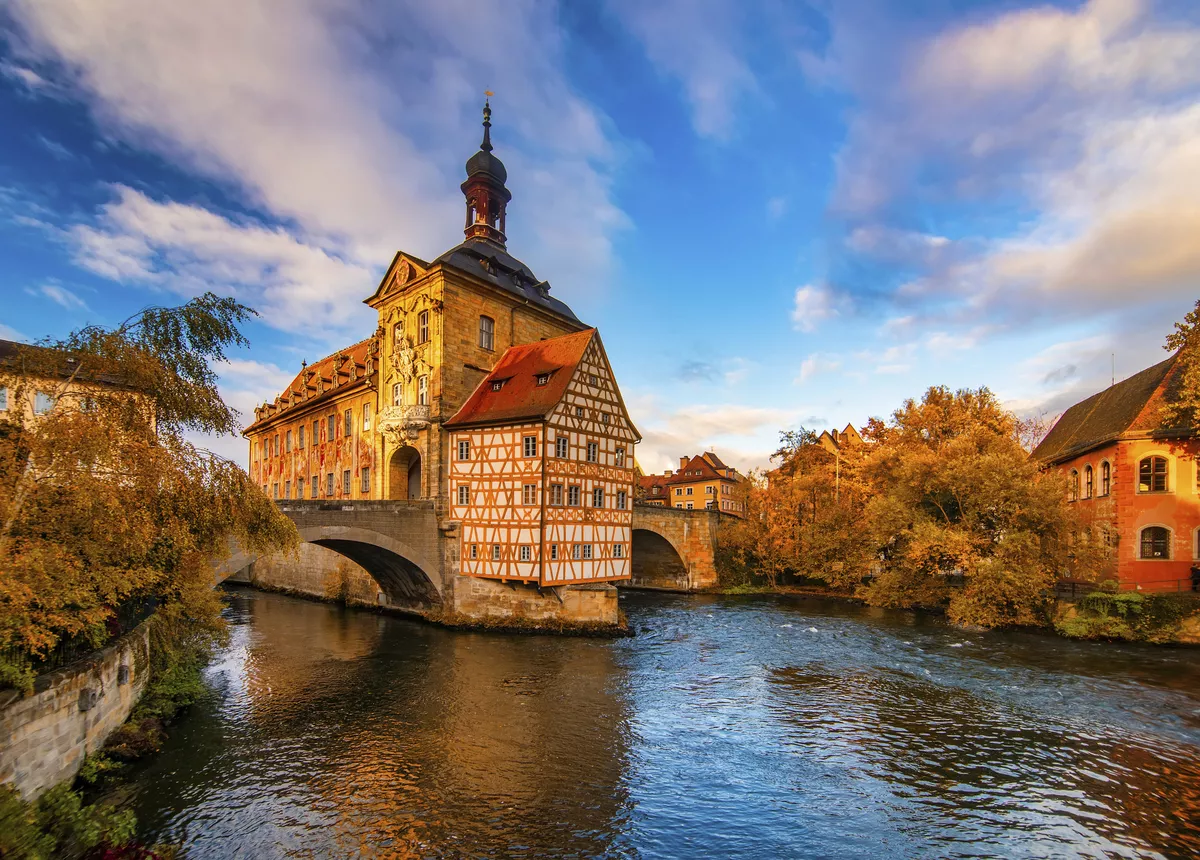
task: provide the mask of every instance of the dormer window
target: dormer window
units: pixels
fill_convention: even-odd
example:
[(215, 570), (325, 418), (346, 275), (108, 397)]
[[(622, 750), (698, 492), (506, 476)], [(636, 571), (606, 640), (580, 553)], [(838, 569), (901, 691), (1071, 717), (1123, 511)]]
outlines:
[(539, 386), (545, 386), (548, 382), (550, 377), (550, 373), (544, 373), (536, 375), (536, 384)]
[(504, 384), (505, 380), (494, 380), (491, 385), (493, 391), (500, 391)]

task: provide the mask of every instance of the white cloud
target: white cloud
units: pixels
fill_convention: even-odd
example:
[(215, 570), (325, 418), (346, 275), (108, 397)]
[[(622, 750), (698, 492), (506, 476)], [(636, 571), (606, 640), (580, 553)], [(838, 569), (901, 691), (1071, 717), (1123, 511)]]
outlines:
[(837, 294), (825, 284), (809, 284), (800, 287), (795, 291), (792, 318), (795, 329), (805, 332), (814, 332), (818, 325), (839, 315), (839, 308), (845, 303), (845, 299)]
[(189, 298), (209, 289), (232, 295), (260, 312), (268, 324), (285, 331), (313, 331), (313, 322), (319, 319), (322, 337), (343, 337), (370, 329), (370, 313), (358, 302), (345, 299), (367, 294), (374, 285), (375, 273), (364, 265), (336, 257), (322, 248), (305, 243), (282, 228), (266, 226), (246, 219), (236, 222), (200, 207), (155, 201), (140, 192), (124, 186), (115, 187), (115, 200), (103, 206), (95, 224), (77, 224), (67, 232), (78, 265), (114, 281), (150, 286)]
[(803, 359), (797, 377), (793, 380), (794, 384), (801, 384), (807, 382), (814, 377), (820, 374), (837, 370), (841, 367), (841, 361), (836, 357), (814, 353)]
[(669, 0), (649, 4), (638, 0), (609, 0), (609, 4), (622, 21), (641, 42), (650, 60), (665, 74), (679, 81), (692, 111), (692, 123), (697, 135), (724, 140), (731, 136), (736, 109), (743, 98), (758, 92), (757, 80), (740, 55), (739, 20), (740, 6), (727, 0)]
[(379, 268), (399, 246), (428, 258), (458, 242), (463, 203), (457, 188), (465, 161), (480, 140), (479, 112), (484, 86), (496, 89), (494, 140), (508, 166), (514, 198), (508, 220), (510, 247), (551, 281), (565, 300), (605, 281), (612, 257), (611, 236), (628, 222), (612, 200), (612, 177), (622, 153), (605, 117), (569, 89), (563, 70), (565, 47), (552, 5), (539, 3), (481, 5), (463, 0), (377, 4), (364, 0), (210, 0), (204, 3), (160, 3), (155, 0), (111, 0), (102, 4), (66, 0), (12, 0), (7, 7), (19, 29), (12, 39), (17, 57), (88, 104), (107, 134), (228, 184), (253, 206), (284, 223), (306, 242), (338, 257)]
[(85, 302), (73, 293), (60, 285), (50, 283), (37, 287), (37, 292), (69, 311), (88, 310)]

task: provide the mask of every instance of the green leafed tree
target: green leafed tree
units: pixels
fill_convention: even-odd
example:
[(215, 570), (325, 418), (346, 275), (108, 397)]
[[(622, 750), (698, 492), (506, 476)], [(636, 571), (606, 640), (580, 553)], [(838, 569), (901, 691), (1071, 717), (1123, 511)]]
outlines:
[(236, 435), (239, 416), (219, 396), (213, 364), (225, 359), (227, 350), (247, 343), (239, 328), (254, 312), (233, 300), (206, 294), (179, 307), (146, 309), (112, 329), (92, 325), (61, 339), (17, 348), (0, 361), (0, 386), (7, 388), (7, 408), (0, 422), (0, 651), (0, 681), (27, 687), (31, 670), (64, 642), (98, 645), (110, 637), (118, 609), (139, 604), (157, 604), (160, 624), (198, 637), (220, 632), (219, 599), (213, 588), (212, 563), (227, 553), (231, 540), (261, 552), (286, 548), (298, 541), (294, 528), (239, 466), (187, 441), (189, 431)]

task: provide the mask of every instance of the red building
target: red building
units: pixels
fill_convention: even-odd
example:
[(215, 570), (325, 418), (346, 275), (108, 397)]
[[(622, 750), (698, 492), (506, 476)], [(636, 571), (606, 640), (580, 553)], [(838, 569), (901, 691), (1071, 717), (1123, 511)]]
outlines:
[(1162, 407), (1176, 376), (1177, 354), (1069, 408), (1033, 452), (1034, 458), (1068, 476), (1068, 500), (1082, 508), (1081, 512), (1114, 546), (1114, 569), (1101, 575), (1119, 580), (1123, 589), (1154, 591), (1190, 589), (1192, 566), (1200, 563), (1200, 474), (1197, 470), (1200, 442), (1193, 428), (1163, 426)]

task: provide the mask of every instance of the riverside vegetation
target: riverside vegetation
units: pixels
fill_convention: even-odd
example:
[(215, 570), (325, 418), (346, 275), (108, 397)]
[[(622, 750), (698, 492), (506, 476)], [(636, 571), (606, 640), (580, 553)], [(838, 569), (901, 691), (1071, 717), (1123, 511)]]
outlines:
[[(955, 391), (932, 386), (920, 400), (908, 399), (886, 420), (870, 419), (861, 444), (852, 440), (835, 454), (818, 445), (816, 434), (803, 428), (783, 433), (773, 470), (750, 473), (747, 490), (747, 517), (731, 527), (723, 539), (720, 567), (728, 590), (778, 589), (785, 583), (808, 583), (879, 606), (944, 611), (954, 624), (979, 627), (1048, 627), (1070, 637), (1169, 642), (1185, 618), (1199, 607), (1187, 598), (1171, 595), (1115, 594), (1116, 583), (1107, 583), (1064, 614), (1055, 599), (1055, 583), (1063, 574), (1095, 583), (1111, 577), (1115, 551), (1112, 536), (1067, 501), (1065, 477), (1042, 469), (1028, 455), (1047, 428), (1003, 409), (989, 389)], [(1195, 427), (1200, 410), (1200, 304), (1167, 337), (1166, 349), (1181, 350), (1178, 384), (1164, 409), (1173, 421)]]
[[(86, 762), (78, 782), (83, 789), (120, 769), (120, 763), (156, 749), (171, 718), (203, 691), (199, 675), (212, 647), (224, 637), (220, 597), (212, 586), (212, 560), (226, 553), (230, 537), (255, 551), (284, 551), (299, 542), (294, 528), (239, 466), (187, 441), (188, 432), (237, 435), (240, 418), (219, 396), (213, 364), (224, 360), (227, 349), (247, 344), (240, 328), (255, 312), (233, 300), (206, 294), (179, 307), (146, 309), (113, 329), (91, 326), (65, 337), (21, 348), (0, 367), (0, 385), (7, 386), (10, 407), (0, 425), (0, 565), (0, 686), (31, 692), (35, 675), (65, 655), (100, 648), (122, 631), (118, 622), (131, 606), (151, 610), (150, 682), (130, 721), (111, 737), (105, 751)], [(31, 804), (0, 788), (0, 856), (7, 858), (72, 857), (107, 846), (110, 856), (150, 856), (131, 846), (133, 817), (101, 802), (90, 804), (71, 786), (58, 786)]]

